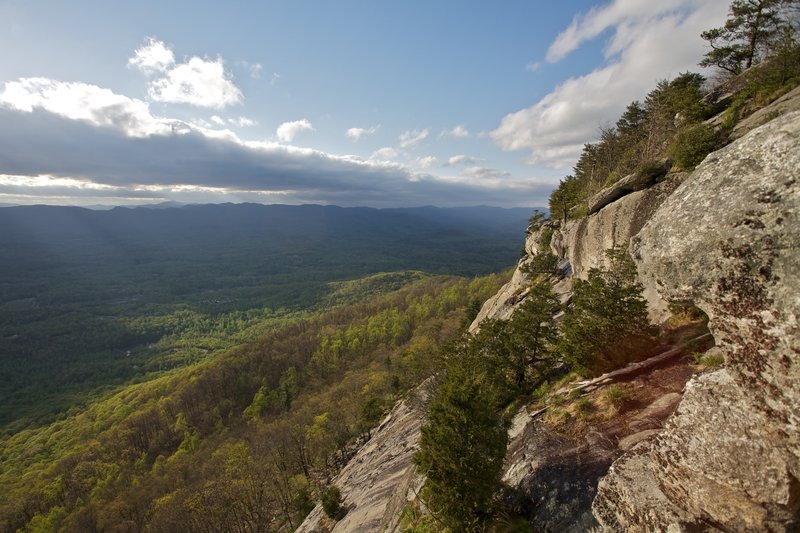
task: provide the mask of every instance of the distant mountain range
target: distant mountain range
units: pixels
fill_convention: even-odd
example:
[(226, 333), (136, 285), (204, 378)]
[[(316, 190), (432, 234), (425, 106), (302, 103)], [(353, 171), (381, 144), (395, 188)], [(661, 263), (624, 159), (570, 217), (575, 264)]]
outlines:
[[(117, 207), (104, 211), (62, 206), (20, 206), (0, 208), (0, 244), (5, 252), (0, 257), (0, 303), (49, 293), (50, 300), (59, 296), (42, 286), (69, 278), (72, 287), (84, 287), (94, 293), (112, 293), (115, 297), (130, 292), (188, 294), (212, 288), (216, 290), (258, 285), (279, 275), (310, 280), (344, 279), (382, 271), (419, 270), (435, 273), (473, 275), (496, 271), (514, 265), (532, 209), (503, 209), (495, 207), (378, 209), (312, 205), (212, 204), (183, 206)], [(56, 292), (76, 296), (73, 290)]]

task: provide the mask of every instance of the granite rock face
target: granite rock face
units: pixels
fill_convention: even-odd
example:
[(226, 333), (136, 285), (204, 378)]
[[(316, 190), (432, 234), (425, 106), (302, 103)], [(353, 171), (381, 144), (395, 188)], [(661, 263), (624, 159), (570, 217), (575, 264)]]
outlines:
[(654, 168), (646, 172), (639, 172), (626, 176), (610, 186), (605, 188), (594, 195), (588, 202), (588, 207), (587, 214), (591, 215), (596, 213), (606, 206), (627, 195), (633, 192), (644, 190), (649, 188), (653, 185), (668, 172), (671, 166), (671, 162), (668, 159), (661, 162)]
[(694, 304), (708, 314), (718, 351), (725, 356), (726, 367), (690, 380), (677, 411), (659, 436), (631, 449), (614, 463), (609, 473), (600, 483), (593, 507), (595, 517), (607, 531), (678, 531), (698, 528), (731, 531), (790, 531), (800, 529), (800, 324), (800, 112), (793, 111), (777, 118), (710, 156), (662, 204), (633, 241), (632, 249), (643, 284), (670, 302)]
[(529, 277), (520, 269), (539, 253), (539, 244), (544, 226), (536, 230), (527, 232), (524, 248), (527, 255), (521, 259), (510, 280), (493, 296), (486, 301), (470, 326), (469, 332), (476, 333), (482, 320), (489, 319), (508, 320), (514, 311), (528, 294)]
[(660, 205), (685, 178), (686, 174), (676, 173), (669, 176), (666, 180), (647, 189), (630, 193), (603, 208), (596, 213), (580, 220), (568, 222), (561, 230), (562, 235), (558, 241), (557, 255), (570, 261), (573, 276), (585, 280), (590, 269), (606, 266), (605, 250), (620, 245), (627, 245), (630, 239), (637, 234)]
[(404, 507), (420, 488), (424, 479), (417, 474), (413, 461), (418, 445), (429, 383), (424, 381), (410, 397), (398, 403), (375, 431), (372, 437), (356, 454), (332, 482), (341, 490), (347, 514), (331, 527), (319, 503), (310, 513), (296, 531), (309, 533), (325, 531), (340, 532), (358, 532), (391, 531), (397, 527)]

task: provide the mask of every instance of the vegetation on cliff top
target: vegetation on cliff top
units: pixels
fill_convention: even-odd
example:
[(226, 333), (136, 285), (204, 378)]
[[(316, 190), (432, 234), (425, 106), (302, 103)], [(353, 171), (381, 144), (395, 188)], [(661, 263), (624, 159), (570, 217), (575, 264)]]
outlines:
[[(731, 132), (737, 121), (781, 96), (800, 83), (800, 44), (797, 39), (800, 22), (800, 3), (796, 0), (736, 0), (731, 4), (729, 17), (724, 27), (708, 30), (702, 34), (712, 47), (700, 65), (718, 67), (725, 75), (710, 84), (697, 73), (682, 73), (673, 79), (659, 81), (643, 102), (633, 101), (612, 127), (601, 127), (599, 141), (585, 145), (571, 175), (565, 177), (551, 195), (549, 201), (551, 216), (558, 221), (580, 218), (586, 214), (587, 201), (598, 191), (635, 172), (646, 172), (658, 159), (669, 158), (681, 169), (690, 169), (700, 163), (707, 154), (727, 143)], [(718, 127), (703, 122), (723, 110), (726, 116)], [(719, 99), (725, 93), (734, 93), (733, 99)]]

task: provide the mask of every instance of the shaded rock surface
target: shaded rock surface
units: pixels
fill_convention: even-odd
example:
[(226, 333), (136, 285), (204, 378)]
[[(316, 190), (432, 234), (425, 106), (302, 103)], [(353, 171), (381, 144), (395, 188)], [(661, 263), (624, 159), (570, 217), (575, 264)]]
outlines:
[(608, 530), (657, 531), (717, 528), (728, 531), (793, 531), (800, 528), (800, 326), (800, 141), (800, 112), (784, 114), (707, 158), (662, 205), (634, 240), (633, 249), (642, 283), (671, 302), (692, 303), (707, 313), (718, 350), (725, 356), (726, 367), (691, 380), (680, 406), (660, 435), (620, 457), (600, 484), (593, 507), (596, 518)]
[(319, 504), (315, 507), (296, 531), (301, 532), (369, 532), (391, 530), (397, 526), (402, 509), (421, 487), (422, 479), (416, 475), (412, 457), (417, 450), (423, 416), (423, 405), (427, 383), (423, 383), (410, 398), (398, 403), (374, 433), (372, 437), (356, 454), (332, 482), (341, 490), (347, 514), (331, 527)]
[[(554, 236), (551, 245), (554, 254), (568, 262), (571, 275), (580, 279), (586, 279), (590, 269), (609, 267), (605, 251), (615, 246), (627, 246), (631, 238), (637, 234), (659, 207), (686, 178), (688, 173), (670, 173), (662, 181), (647, 189), (633, 192), (626, 195), (589, 216), (580, 220), (567, 222)], [(655, 323), (662, 323), (669, 315), (667, 304), (656, 290), (646, 286), (643, 296), (648, 301), (648, 309), (651, 321)]]
[[(579, 532), (586, 531), (597, 525), (591, 511), (592, 502), (596, 495), (598, 482), (607, 472), (612, 463), (624, 450), (633, 446), (631, 439), (635, 437), (637, 443), (657, 435), (679, 401), (684, 385), (693, 371), (685, 360), (673, 361), (628, 380), (625, 385), (628, 397), (618, 413), (606, 420), (591, 422), (586, 426), (578, 425), (577, 430), (564, 433), (527, 413), (527, 408), (523, 408), (516, 416), (510, 433), (511, 441), (507, 455), (503, 481), (513, 489), (508, 498), (508, 503), (535, 525), (537, 531)], [(602, 402), (603, 389), (592, 395), (593, 401)]]

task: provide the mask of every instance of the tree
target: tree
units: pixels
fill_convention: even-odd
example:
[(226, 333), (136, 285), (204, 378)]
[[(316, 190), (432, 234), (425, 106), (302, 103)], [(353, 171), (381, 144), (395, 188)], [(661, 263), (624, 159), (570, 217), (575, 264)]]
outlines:
[(586, 280), (574, 279), (572, 304), (566, 311), (561, 327), (563, 337), (559, 344), (559, 350), (564, 358), (580, 371), (595, 375), (612, 370), (638, 358), (649, 345), (651, 336), (646, 303), (642, 296), (643, 286), (636, 281), (635, 266), (624, 248), (616, 247), (606, 251), (612, 265), (607, 269), (591, 269)]
[(508, 424), (501, 411), (501, 383), (493, 365), (483, 356), (463, 343), (453, 353), (443, 381), (431, 401), (426, 424), (422, 428), (420, 447), (414, 461), (427, 476), (423, 497), (436, 518), (455, 532), (472, 530), (489, 515), (492, 497), (499, 485), (508, 438), (507, 431)]
[(560, 220), (566, 223), (569, 217), (569, 212), (571, 208), (578, 204), (580, 200), (578, 179), (573, 176), (568, 176), (560, 181), (559, 185), (550, 196), (549, 201), (549, 207), (551, 215), (554, 220)]
[(699, 64), (704, 67), (715, 66), (736, 75), (762, 60), (775, 40), (781, 35), (783, 29), (789, 25), (781, 8), (798, 5), (798, 0), (734, 0), (729, 7), (729, 16), (723, 27), (710, 29), (701, 34), (702, 38), (708, 41), (711, 49)]
[(540, 281), (533, 284), (526, 299), (508, 320), (488, 320), (483, 323), (479, 332), (472, 340), (471, 348), (499, 369), (505, 369), (510, 381), (508, 389), (516, 388), (521, 389), (526, 383), (531, 370), (540, 365), (551, 361), (558, 338), (558, 330), (552, 319), (560, 305), (547, 281)]
[(332, 485), (323, 490), (320, 496), (323, 510), (328, 517), (332, 519), (338, 519), (342, 511), (342, 497), (339, 487)]

